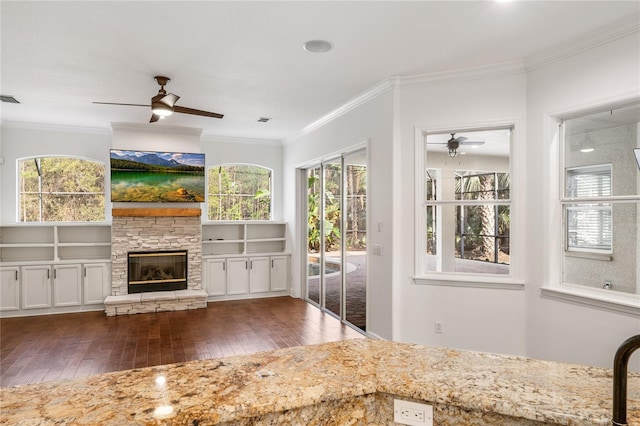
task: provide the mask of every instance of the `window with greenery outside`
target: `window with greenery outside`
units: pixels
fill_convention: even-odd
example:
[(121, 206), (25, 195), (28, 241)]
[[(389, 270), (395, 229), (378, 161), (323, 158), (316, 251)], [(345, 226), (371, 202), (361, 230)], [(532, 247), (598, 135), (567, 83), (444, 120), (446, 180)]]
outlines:
[[(345, 245), (347, 250), (364, 250), (366, 246), (366, 218), (367, 198), (366, 177), (367, 169), (365, 165), (349, 164), (345, 165), (345, 205), (341, 208), (340, 192), (341, 168), (339, 164), (326, 164), (324, 168), (325, 177), (324, 182), (324, 217), (322, 224), (324, 231), (324, 238), (325, 250), (330, 251), (340, 250), (340, 246), (343, 233), (341, 229), (342, 213), (342, 208), (346, 210), (345, 221)], [(308, 249), (310, 253), (316, 253), (320, 251), (321, 236), (321, 214), (320, 210), (321, 190), (321, 167), (308, 170), (307, 177), (308, 189), (307, 193), (308, 237)]]
[(208, 171), (208, 220), (271, 220), (271, 204), (272, 170), (263, 167), (252, 165), (230, 164), (210, 167)]
[(510, 239), (511, 215), (511, 191), (510, 162), (511, 128), (490, 129), (455, 133), (456, 137), (463, 137), (462, 142), (453, 151), (449, 143), (453, 133), (426, 133), (422, 146), (424, 157), (422, 207), (423, 222), (421, 236), (417, 241), (418, 248), (426, 255), (418, 261), (417, 273), (444, 272), (509, 275), (511, 268)]
[(18, 160), (19, 186), (19, 222), (92, 222), (105, 220), (105, 165), (101, 162), (71, 157), (34, 157)]

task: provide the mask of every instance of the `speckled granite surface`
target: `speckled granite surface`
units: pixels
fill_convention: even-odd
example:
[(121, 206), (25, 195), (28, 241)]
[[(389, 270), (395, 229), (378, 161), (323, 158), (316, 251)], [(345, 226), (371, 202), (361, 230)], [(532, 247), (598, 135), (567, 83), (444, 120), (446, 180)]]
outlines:
[[(90, 378), (0, 389), (0, 425), (88, 425), (169, 424), (199, 426), (215, 424), (238, 425), (330, 424), (351, 425), (393, 424), (393, 398), (427, 401), (434, 405), (434, 424), (521, 425), (550, 424), (581, 425), (606, 425), (610, 423), (612, 375), (609, 370), (498, 355), (362, 339), (291, 348), (257, 354), (153, 367), (99, 375)], [(631, 374), (629, 378), (629, 424), (640, 425), (640, 374)]]

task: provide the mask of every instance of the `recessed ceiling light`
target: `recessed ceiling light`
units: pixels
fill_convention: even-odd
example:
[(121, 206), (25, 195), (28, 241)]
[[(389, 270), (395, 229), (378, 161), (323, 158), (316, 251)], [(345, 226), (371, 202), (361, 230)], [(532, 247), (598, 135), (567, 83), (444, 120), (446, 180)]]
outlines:
[(304, 50), (313, 53), (324, 53), (329, 51), (333, 48), (333, 44), (327, 41), (323, 40), (311, 40), (304, 43), (303, 46)]

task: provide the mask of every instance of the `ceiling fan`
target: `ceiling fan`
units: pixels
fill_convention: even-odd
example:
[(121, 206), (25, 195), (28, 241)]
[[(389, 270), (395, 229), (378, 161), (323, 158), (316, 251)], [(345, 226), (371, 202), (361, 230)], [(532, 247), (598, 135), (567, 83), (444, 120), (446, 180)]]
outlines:
[(446, 142), (432, 142), (427, 144), (439, 144), (446, 145), (448, 149), (449, 156), (453, 158), (457, 155), (458, 149), (461, 145), (470, 146), (477, 146), (482, 145), (486, 142), (482, 141), (471, 141), (467, 140), (468, 138), (463, 136), (455, 137), (455, 133), (451, 133), (451, 138)]
[(107, 102), (92, 102), (95, 104), (113, 105), (136, 106), (150, 107), (152, 112), (151, 120), (148, 122), (153, 123), (170, 115), (174, 112), (223, 119), (222, 114), (174, 105), (180, 97), (171, 93), (167, 93), (164, 87), (171, 79), (162, 75), (153, 77), (160, 86), (158, 94), (151, 98), (151, 105), (141, 104), (115, 103)]

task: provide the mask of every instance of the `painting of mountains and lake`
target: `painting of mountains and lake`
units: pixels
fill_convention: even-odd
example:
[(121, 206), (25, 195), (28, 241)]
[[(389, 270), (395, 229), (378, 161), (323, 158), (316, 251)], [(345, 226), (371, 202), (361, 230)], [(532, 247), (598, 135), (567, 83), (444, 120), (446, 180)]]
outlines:
[(143, 151), (117, 150), (113, 149), (110, 153), (111, 179), (111, 202), (204, 202), (205, 196), (205, 155), (200, 153), (159, 152)]

